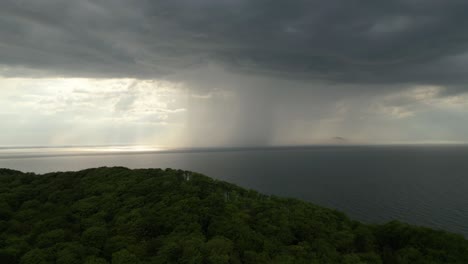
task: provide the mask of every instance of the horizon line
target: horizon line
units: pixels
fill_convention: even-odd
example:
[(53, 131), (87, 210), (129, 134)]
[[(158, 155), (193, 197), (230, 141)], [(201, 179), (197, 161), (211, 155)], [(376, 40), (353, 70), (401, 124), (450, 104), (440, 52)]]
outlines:
[(10, 150), (33, 149), (56, 149), (79, 148), (110, 148), (114, 147), (129, 148), (139, 148), (137, 147), (152, 149), (150, 150), (161, 149), (161, 151), (172, 150), (210, 149), (239, 149), (262, 148), (278, 148), (311, 147), (336, 146), (402, 146), (447, 145), (468, 145), (468, 142), (456, 141), (425, 141), (421, 142), (400, 142), (378, 143), (323, 143), (301, 144), (268, 145), (237, 145), (215, 146), (204, 146), (182, 147), (166, 147), (158, 145), (142, 144), (91, 144), (75, 145), (71, 144), (61, 145), (0, 145), (0, 150)]
[[(159, 154), (195, 153), (212, 152), (258, 151), (265, 150), (275, 151), (276, 150), (299, 149), (334, 148), (345, 148), (360, 147), (364, 148), (381, 147), (468, 147), (468, 143), (435, 143), (431, 144), (425, 143), (417, 143), (415, 144), (330, 144), (288, 145), (266, 146), (241, 146), (219, 147), (198, 147), (186, 148), (158, 149), (145, 146), (147, 148), (99, 149), (100, 148), (118, 147), (114, 145), (103, 145), (69, 146), (22, 146), (10, 147), (0, 146), (0, 160), (15, 159), (42, 158), (62, 157), (85, 156), (101, 156), (124, 155)], [(140, 147), (143, 145), (117, 145), (121, 147)], [(39, 150), (36, 152), (21, 152), (21, 150)], [(42, 149), (47, 150), (52, 149), (56, 149), (59, 151), (38, 151)], [(9, 150), (20, 150), (17, 152), (6, 152)], [(2, 156), (2, 151), (4, 152)]]

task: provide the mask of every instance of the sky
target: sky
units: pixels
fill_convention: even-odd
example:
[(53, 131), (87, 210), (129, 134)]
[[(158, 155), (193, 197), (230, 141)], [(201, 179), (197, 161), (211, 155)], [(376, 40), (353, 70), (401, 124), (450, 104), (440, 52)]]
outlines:
[(0, 4), (0, 115), (1, 121), (0, 146), (123, 145), (148, 145), (168, 148), (183, 147), (267, 146), (325, 144), (397, 144), (468, 143), (468, 33), (467, 1), (401, 0), (380, 2), (367, 0), (337, 0), (321, 1), (299, 0), (280, 1), (272, 0), (143, 0), (135, 1), (113, 0), (3, 0)]

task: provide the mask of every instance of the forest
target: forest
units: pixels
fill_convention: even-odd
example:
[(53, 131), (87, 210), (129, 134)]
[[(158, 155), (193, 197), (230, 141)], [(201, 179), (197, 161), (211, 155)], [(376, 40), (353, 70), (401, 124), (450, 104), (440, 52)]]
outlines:
[(400, 263), (468, 263), (468, 241), (461, 235), (410, 225), (396, 221), (378, 225), (365, 224), (352, 220), (340, 212), (295, 199), (266, 195), (193, 172), (169, 169), (129, 169), (121, 167), (105, 167), (74, 172), (59, 172), (40, 175), (0, 168), (0, 264), (19, 263), (27, 264), (52, 263), (65, 264), (84, 263), (88, 264), (179, 263), (194, 264), (250, 263), (254, 264), (269, 263), (342, 263), (346, 264), (369, 263), (395, 264)]

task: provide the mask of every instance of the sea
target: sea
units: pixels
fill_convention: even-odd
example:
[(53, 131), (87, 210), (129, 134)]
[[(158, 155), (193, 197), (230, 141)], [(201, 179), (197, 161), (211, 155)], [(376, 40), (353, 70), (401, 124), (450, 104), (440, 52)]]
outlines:
[(74, 171), (93, 167), (110, 166), (124, 166), (130, 168), (171, 168), (195, 171), (211, 177), (226, 181), (267, 194), (300, 199), (344, 212), (351, 218), (367, 223), (383, 223), (394, 220), (440, 229), (461, 234), (468, 238), (468, 145), (393, 145), (391, 146), (319, 146), (260, 148), (227, 148), (160, 150), (148, 148), (107, 147), (95, 146), (84, 147), (63, 146), (58, 148), (38, 147), (17, 148), (7, 147), (0, 148), (0, 168), (9, 168), (27, 172), (44, 173), (58, 171)]

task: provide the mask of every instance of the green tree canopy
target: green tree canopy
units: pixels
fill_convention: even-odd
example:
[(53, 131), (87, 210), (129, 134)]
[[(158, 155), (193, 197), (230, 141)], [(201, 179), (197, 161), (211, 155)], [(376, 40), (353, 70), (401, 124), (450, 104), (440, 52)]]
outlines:
[(116, 264), (153, 263), (221, 264), (260, 263), (372, 263), (378, 264), (403, 263), (468, 263), (468, 241), (460, 235), (409, 225), (395, 221), (381, 225), (369, 225), (350, 220), (343, 213), (298, 200), (265, 195), (195, 173), (181, 170), (142, 169), (134, 170), (119, 167), (90, 169), (76, 172), (62, 172), (39, 175), (4, 169), (0, 169), (0, 263), (59, 263)]

